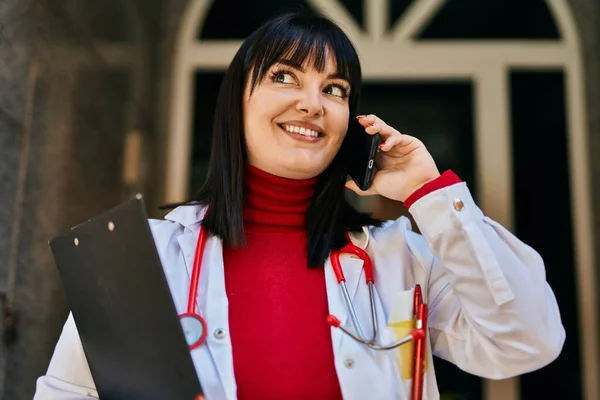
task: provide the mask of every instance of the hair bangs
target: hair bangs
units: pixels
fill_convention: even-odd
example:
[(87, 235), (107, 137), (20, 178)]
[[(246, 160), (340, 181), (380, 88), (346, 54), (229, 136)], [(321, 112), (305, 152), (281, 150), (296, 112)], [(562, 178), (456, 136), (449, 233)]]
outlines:
[(335, 61), (336, 75), (348, 81), (351, 87), (350, 106), (352, 112), (357, 102), (362, 77), (359, 59), (354, 47), (341, 29), (326, 19), (317, 20), (296, 14), (281, 17), (280, 23), (268, 26), (262, 31), (256, 32), (258, 36), (249, 50), (245, 61), (245, 70), (249, 73), (250, 93), (263, 80), (271, 66), (282, 60), (286, 60), (298, 66), (311, 67), (319, 72), (323, 72), (327, 66), (328, 59), (332, 56)]

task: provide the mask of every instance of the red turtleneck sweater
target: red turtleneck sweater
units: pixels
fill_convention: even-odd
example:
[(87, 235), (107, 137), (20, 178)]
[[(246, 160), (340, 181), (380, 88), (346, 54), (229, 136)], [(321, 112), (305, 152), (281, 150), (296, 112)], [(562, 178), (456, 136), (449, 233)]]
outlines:
[[(234, 371), (240, 400), (299, 399), (342, 399), (334, 365), (330, 328), (326, 322), (328, 308), (326, 288), (323, 268), (307, 269), (307, 243), (305, 217), (317, 180), (293, 180), (277, 177), (249, 166), (247, 172), (247, 199), (244, 215), (247, 246), (243, 248), (224, 247), (225, 282), (229, 303), (229, 323), (233, 352)], [(404, 202), (407, 207), (429, 192), (461, 181), (450, 170), (439, 178), (427, 184)]]
[(307, 245), (305, 217), (317, 180), (290, 180), (268, 174), (250, 166), (247, 171), (247, 200), (244, 215), (247, 246), (242, 248), (224, 247), (225, 282), (229, 303), (229, 320), (236, 380), (239, 400), (298, 399), (340, 399), (341, 395), (334, 365), (330, 328), (325, 321), (328, 311), (326, 288), (323, 268), (307, 269)]

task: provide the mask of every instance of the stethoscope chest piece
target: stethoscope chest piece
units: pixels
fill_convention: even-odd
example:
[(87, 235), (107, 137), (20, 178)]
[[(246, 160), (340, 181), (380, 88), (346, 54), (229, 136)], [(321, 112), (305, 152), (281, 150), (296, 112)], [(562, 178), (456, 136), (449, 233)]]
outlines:
[(205, 321), (200, 315), (193, 313), (184, 313), (179, 316), (184, 335), (190, 350), (194, 349), (201, 345), (205, 340), (207, 336), (207, 326)]

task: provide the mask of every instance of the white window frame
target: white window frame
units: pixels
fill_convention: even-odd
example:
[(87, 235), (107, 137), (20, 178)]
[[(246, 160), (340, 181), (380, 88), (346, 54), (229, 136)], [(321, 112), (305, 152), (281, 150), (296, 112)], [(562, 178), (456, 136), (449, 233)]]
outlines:
[[(571, 207), (575, 242), (576, 287), (579, 305), (582, 380), (584, 399), (599, 399), (597, 378), (598, 364), (598, 350), (597, 303), (595, 283), (590, 177), (587, 139), (584, 79), (580, 41), (574, 18), (566, 0), (545, 0), (561, 35), (561, 40), (478, 41), (413, 41), (447, 0), (415, 0), (396, 23), (390, 33), (386, 33), (388, 0), (364, 0), (366, 33), (362, 31), (342, 4), (335, 0), (309, 0), (310, 4), (340, 25), (352, 40), (361, 58), (364, 78), (366, 82), (416, 79), (433, 81), (459, 79), (468, 79), (474, 84), (475, 96), (476, 187), (480, 207), (491, 217), (510, 229), (514, 226), (512, 167), (508, 74), (511, 68), (528, 69), (561, 68), (565, 74)], [(241, 40), (198, 40), (196, 34), (203, 24), (212, 4), (212, 0), (190, 0), (183, 15), (175, 46), (165, 165), (166, 169), (163, 198), (165, 202), (180, 201), (188, 197), (191, 163), (194, 74), (202, 70), (225, 70), (241, 44)], [(485, 396), (487, 400), (515, 400), (519, 398), (518, 381), (511, 379), (504, 381), (485, 381)]]

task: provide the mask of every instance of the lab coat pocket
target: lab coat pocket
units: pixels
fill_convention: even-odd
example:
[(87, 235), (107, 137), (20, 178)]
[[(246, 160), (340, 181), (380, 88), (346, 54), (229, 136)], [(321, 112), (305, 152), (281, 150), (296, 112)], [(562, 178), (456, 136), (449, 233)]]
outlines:
[[(388, 319), (388, 327), (393, 333), (396, 341), (411, 334), (416, 329), (416, 322), (413, 311), (414, 305), (414, 287), (413, 289), (397, 292), (394, 297), (390, 315)], [(412, 380), (413, 376), (415, 349), (414, 343), (412, 340), (396, 349), (398, 359), (398, 363), (401, 373), (401, 377), (404, 381), (408, 381)], [(427, 370), (428, 362), (426, 356), (425, 361), (425, 373)]]

